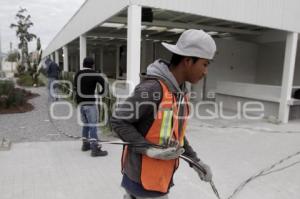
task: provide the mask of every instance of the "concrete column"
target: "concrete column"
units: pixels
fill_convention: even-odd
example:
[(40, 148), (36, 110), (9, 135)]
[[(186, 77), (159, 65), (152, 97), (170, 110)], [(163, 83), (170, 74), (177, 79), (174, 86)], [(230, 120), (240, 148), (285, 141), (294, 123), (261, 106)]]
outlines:
[(140, 68), (141, 46), (141, 6), (137, 5), (130, 5), (128, 8), (128, 19), (127, 38), (128, 36), (127, 43), (127, 82), (130, 82), (131, 87), (129, 88), (130, 92), (132, 92), (135, 86), (139, 83), (140, 79), (139, 76), (140, 72)]
[(59, 66), (59, 50), (56, 50), (55, 53), (55, 64), (56, 62)]
[(69, 71), (68, 65), (69, 67), (68, 56), (68, 47), (67, 46), (63, 46), (63, 70), (67, 72)]
[(103, 53), (104, 55), (104, 51), (103, 47), (100, 47), (100, 69), (101, 73), (104, 73), (104, 63), (103, 65), (104, 62), (103, 57), (104, 59)]
[(82, 35), (80, 37), (80, 61), (79, 65), (81, 70), (83, 66), (82, 65), (83, 61), (86, 56), (87, 52), (87, 49), (86, 36)]
[(281, 94), (280, 104), (279, 111), (279, 116), (278, 114), (279, 120), (283, 123), (287, 123), (289, 118), (289, 114), (290, 108), (288, 104), (288, 102), (291, 98), (292, 93), (293, 81), (295, 65), (295, 61), (296, 57), (297, 49), (298, 33), (292, 32), (288, 32), (287, 35), (286, 41), (286, 45), (284, 61), (284, 67), (282, 79)]
[(117, 45), (116, 48), (116, 79), (120, 78), (119, 77), (120, 67), (120, 45)]

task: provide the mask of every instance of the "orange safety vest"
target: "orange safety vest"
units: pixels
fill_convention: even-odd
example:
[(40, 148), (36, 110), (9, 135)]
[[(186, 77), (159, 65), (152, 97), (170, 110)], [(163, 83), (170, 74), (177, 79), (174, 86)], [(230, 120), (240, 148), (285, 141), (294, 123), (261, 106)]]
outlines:
[[(163, 93), (162, 99), (156, 116), (154, 121), (152, 125), (146, 135), (145, 139), (151, 143), (161, 145), (166, 145), (170, 137), (178, 141), (182, 147), (184, 143), (184, 139), (186, 124), (186, 119), (188, 115), (188, 101), (187, 96), (184, 96), (184, 101), (185, 106), (184, 111), (182, 129), (179, 134), (178, 123), (178, 108), (176, 98), (169, 90), (165, 84), (161, 81), (159, 81), (161, 85)], [(158, 191), (164, 193), (168, 192), (173, 175), (179, 165), (179, 159), (169, 160), (164, 160), (154, 159), (142, 154), (141, 173), (141, 182), (144, 189), (151, 191)], [(123, 156), (123, 160), (124, 162), (127, 150), (125, 149)]]

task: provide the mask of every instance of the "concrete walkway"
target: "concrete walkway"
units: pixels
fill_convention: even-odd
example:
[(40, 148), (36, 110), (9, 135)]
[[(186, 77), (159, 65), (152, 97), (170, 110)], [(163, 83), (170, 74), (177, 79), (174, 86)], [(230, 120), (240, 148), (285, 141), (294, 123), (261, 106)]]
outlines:
[[(13, 144), (11, 151), (0, 151), (0, 187), (1, 199), (41, 199), (62, 199), (66, 198), (79, 199), (88, 197), (105, 199), (116, 198), (122, 198), (123, 191), (120, 185), (121, 178), (120, 167), (121, 147), (113, 145), (104, 146), (109, 152), (109, 156), (94, 158), (90, 157), (88, 152), (80, 152), (80, 141), (62, 141), (58, 142), (34, 142)], [(300, 150), (300, 134), (267, 134), (240, 130), (220, 131), (209, 129), (192, 127), (188, 135), (190, 141), (201, 158), (210, 165), (214, 173), (214, 180), (222, 197), (227, 198), (240, 183), (263, 168), (267, 167), (280, 159)], [(289, 168), (257, 179), (249, 183), (235, 198), (239, 199), (300, 199), (300, 163)], [(204, 198), (209, 199), (216, 199), (208, 183), (201, 182), (193, 171), (183, 161), (174, 179), (176, 186), (171, 190), (170, 199), (181, 199), (185, 198), (194, 199)], [(300, 157), (296, 156), (283, 164), (279, 168), (300, 161)]]
[[(121, 147), (113, 145), (104, 145), (110, 155), (106, 157), (91, 158), (89, 152), (80, 152), (80, 142), (65, 137), (58, 134), (48, 120), (45, 88), (34, 88), (33, 91), (40, 91), (41, 96), (32, 100), (33, 104), (37, 107), (34, 111), (23, 114), (0, 115), (0, 136), (5, 136), (14, 141), (10, 151), (0, 151), (0, 199), (80, 199), (84, 198), (115, 199), (122, 198), (123, 190), (120, 186), (121, 177), (120, 168)], [(187, 137), (201, 159), (212, 167), (214, 175), (214, 180), (222, 199), (227, 199), (238, 185), (248, 178), (277, 161), (300, 150), (300, 133), (277, 133), (265, 132), (260, 130), (300, 131), (300, 121), (295, 121), (287, 125), (276, 125), (261, 121), (234, 120), (230, 121), (219, 120), (209, 121), (201, 121), (191, 118), (187, 131)], [(276, 169), (293, 164), (291, 167), (259, 178), (251, 182), (233, 198), (240, 199), (300, 199), (300, 155), (292, 158), (275, 168)], [(194, 171), (186, 163), (182, 162), (174, 177), (175, 187), (171, 190), (170, 199), (181, 199), (185, 198), (194, 199), (216, 199), (209, 184), (200, 181)], [(67, 121), (54, 121), (61, 129), (71, 134), (80, 135), (80, 128), (77, 124), (75, 115)]]

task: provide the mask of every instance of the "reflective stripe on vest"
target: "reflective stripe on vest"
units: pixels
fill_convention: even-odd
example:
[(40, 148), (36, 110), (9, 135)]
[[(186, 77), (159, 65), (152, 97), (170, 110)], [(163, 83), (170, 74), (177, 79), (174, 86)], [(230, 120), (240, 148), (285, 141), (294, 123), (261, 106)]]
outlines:
[(161, 127), (160, 132), (160, 140), (159, 144), (162, 145), (163, 145), (167, 144), (169, 137), (170, 139), (171, 134), (172, 126), (173, 110), (171, 109), (169, 110), (165, 110), (163, 111), (163, 115)]

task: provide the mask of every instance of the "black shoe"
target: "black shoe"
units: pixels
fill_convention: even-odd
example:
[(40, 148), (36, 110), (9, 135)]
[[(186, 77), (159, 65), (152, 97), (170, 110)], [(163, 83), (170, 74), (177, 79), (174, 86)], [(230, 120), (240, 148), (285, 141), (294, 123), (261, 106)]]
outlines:
[(101, 148), (100, 147), (96, 147), (92, 149), (91, 152), (91, 156), (94, 157), (100, 156), (104, 156), (108, 155), (108, 152), (106, 151), (101, 150)]
[(83, 143), (81, 149), (83, 151), (87, 151), (91, 149), (90, 144), (88, 141), (83, 141)]

